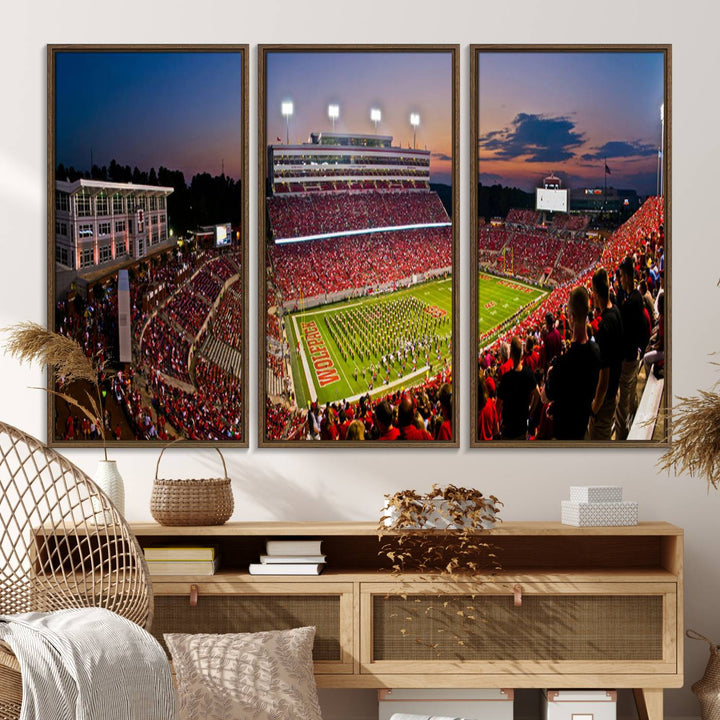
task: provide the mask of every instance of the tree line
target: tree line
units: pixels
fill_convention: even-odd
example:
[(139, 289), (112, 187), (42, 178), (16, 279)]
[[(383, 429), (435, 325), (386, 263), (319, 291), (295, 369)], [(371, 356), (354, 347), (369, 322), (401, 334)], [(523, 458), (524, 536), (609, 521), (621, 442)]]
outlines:
[(188, 186), (183, 171), (173, 170), (160, 166), (157, 170), (153, 167), (148, 171), (142, 171), (137, 167), (123, 166), (113, 158), (108, 166), (93, 165), (90, 170), (81, 170), (59, 164), (56, 171), (56, 179), (74, 181), (81, 178), (112, 182), (140, 184), (155, 186), (173, 187), (173, 192), (168, 198), (168, 222), (176, 234), (183, 234), (200, 226), (228, 222), (235, 226), (239, 226), (241, 221), (242, 201), (242, 192), (241, 181), (237, 181), (224, 174), (213, 176), (208, 173), (199, 173), (193, 176)]
[(505, 218), (511, 208), (530, 209), (535, 209), (535, 198), (533, 193), (528, 193), (516, 187), (506, 187), (499, 184), (488, 186), (478, 183), (478, 214), (488, 221), (493, 217)]

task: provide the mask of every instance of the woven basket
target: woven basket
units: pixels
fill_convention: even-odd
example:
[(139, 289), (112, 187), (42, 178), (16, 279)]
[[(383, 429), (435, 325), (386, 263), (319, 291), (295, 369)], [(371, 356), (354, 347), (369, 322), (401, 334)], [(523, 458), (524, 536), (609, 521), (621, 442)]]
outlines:
[(231, 485), (223, 455), (218, 448), (215, 448), (220, 456), (223, 465), (224, 477), (220, 478), (175, 480), (158, 478), (159, 467), (162, 456), (171, 444), (162, 449), (158, 459), (150, 506), (152, 516), (160, 524), (166, 526), (190, 526), (221, 525), (231, 517), (234, 507)]
[(720, 720), (720, 646), (716, 645), (707, 638), (693, 630), (688, 630), (686, 634), (690, 639), (698, 639), (707, 642), (710, 648), (710, 656), (703, 677), (692, 685), (692, 691), (697, 697), (700, 704), (702, 720)]

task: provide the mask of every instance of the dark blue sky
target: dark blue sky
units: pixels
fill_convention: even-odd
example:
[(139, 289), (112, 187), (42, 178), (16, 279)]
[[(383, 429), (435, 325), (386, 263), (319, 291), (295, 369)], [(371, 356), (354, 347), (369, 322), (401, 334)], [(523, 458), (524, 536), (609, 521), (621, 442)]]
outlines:
[(480, 52), (478, 81), (479, 101), (479, 177), (484, 184), (502, 183), (530, 190), (538, 185), (541, 178), (554, 171), (571, 187), (603, 185), (605, 157), (610, 171), (608, 185), (636, 190), (642, 195), (655, 193), (658, 150), (661, 144), (660, 108), (664, 94), (663, 54), (658, 52)]
[(198, 172), (220, 175), (223, 159), (226, 175), (239, 180), (242, 172), (242, 60), (240, 52), (57, 52), (56, 59), (56, 161), (83, 170), (89, 169), (91, 149), (95, 165), (107, 165), (114, 158), (119, 163), (146, 171), (160, 166), (183, 171), (187, 182)]

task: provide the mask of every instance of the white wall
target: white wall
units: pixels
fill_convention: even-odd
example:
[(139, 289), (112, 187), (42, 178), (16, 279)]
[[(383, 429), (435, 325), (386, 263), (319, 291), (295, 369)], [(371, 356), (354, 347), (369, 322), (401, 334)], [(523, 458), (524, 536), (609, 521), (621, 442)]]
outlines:
[[(244, 2), (224, 0), (188, 3), (130, 0), (120, 3), (37, 0), (25, 3), (6, 3), (0, 30), (0, 259), (0, 327), (22, 320), (46, 321), (46, 71), (46, 43), (250, 43), (250, 239), (256, 233), (257, 43), (459, 43), (461, 47), (461, 202), (460, 229), (461, 425), (468, 428), (469, 342), (469, 43), (673, 43), (673, 279), (673, 387), (678, 396), (709, 387), (717, 378), (708, 354), (720, 348), (720, 333), (716, 333), (720, 295), (720, 241), (718, 237), (719, 97), (720, 44), (717, 40), (718, 12), (710, 2), (657, 0), (582, 2), (525, 0), (486, 2), (471, 0), (396, 2), (369, 0), (352, 4), (327, 0)], [(467, 429), (463, 432), (460, 451), (303, 452), (256, 450), (256, 382), (250, 382), (251, 450), (226, 452), (236, 500), (235, 520), (375, 520), (384, 494), (411, 485), (422, 491), (435, 481), (474, 485), (503, 499), (506, 519), (558, 520), (560, 499), (567, 497), (570, 483), (622, 483), (627, 499), (639, 499), (641, 520), (667, 520), (686, 528), (686, 624), (720, 642), (719, 493), (707, 493), (701, 480), (657, 474), (658, 452), (645, 450), (469, 450)], [(45, 438), (45, 395), (27, 387), (43, 384), (43, 373), (22, 367), (0, 353), (0, 418)], [(119, 450), (115, 453), (127, 485), (127, 515), (131, 521), (147, 520), (156, 450)], [(666, 717), (687, 717), (700, 715), (689, 685), (700, 676), (708, 655), (704, 644), (688, 640), (686, 651), (686, 689), (666, 692)], [(324, 693), (328, 718), (371, 719), (373, 693), (338, 693)], [(178, 450), (168, 455), (164, 476), (198, 476), (217, 465), (211, 451)], [(100, 452), (92, 450), (66, 453), (92, 475)], [(256, 378), (256, 325), (250, 325), (250, 378)], [(257, 280), (250, 271), (250, 317), (255, 318)], [(256, 267), (257, 250), (250, 242), (250, 267)]]

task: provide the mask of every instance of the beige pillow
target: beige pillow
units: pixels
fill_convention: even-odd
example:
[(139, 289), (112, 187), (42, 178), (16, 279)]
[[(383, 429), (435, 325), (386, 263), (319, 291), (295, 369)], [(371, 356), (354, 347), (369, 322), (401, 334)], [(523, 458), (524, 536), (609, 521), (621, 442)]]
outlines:
[(312, 651), (315, 633), (314, 626), (288, 630), (230, 634), (165, 634), (164, 637), (172, 655), (177, 679), (181, 720), (322, 720), (313, 672)]

